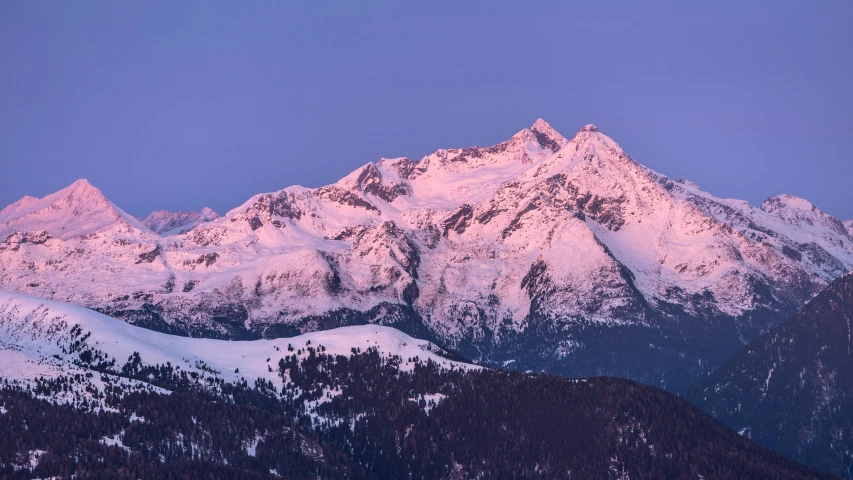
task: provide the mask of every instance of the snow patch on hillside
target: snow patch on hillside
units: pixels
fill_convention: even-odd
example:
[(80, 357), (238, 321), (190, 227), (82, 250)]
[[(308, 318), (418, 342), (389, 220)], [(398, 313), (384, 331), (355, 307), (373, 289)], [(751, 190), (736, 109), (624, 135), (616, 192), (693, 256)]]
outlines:
[[(373, 347), (384, 357), (398, 356), (405, 360), (416, 357), (422, 362), (432, 361), (447, 368), (481, 368), (476, 366), (450, 360), (440, 348), (429, 342), (413, 338), (393, 328), (375, 325), (345, 327), (274, 340), (240, 341), (213, 340), (174, 336), (136, 327), (85, 308), (13, 293), (0, 291), (0, 376), (8, 380), (28, 383), (39, 377), (52, 378), (86, 370), (75, 364), (87, 348), (103, 353), (116, 360), (117, 369), (137, 351), (145, 365), (169, 364), (182, 370), (206, 375), (211, 373), (227, 382), (250, 381), (261, 378), (272, 381), (279, 389), (283, 384), (277, 372), (278, 359), (301, 350), (300, 356), (308, 356), (307, 347), (320, 348), (328, 355), (352, 356), (353, 350), (364, 351)], [(414, 369), (414, 364), (403, 361), (400, 368), (407, 371)]]

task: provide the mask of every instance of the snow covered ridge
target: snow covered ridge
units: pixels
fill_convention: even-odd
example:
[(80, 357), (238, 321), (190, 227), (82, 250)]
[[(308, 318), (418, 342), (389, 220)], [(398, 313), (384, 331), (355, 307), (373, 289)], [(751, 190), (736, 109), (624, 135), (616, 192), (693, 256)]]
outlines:
[[(527, 369), (556, 368), (550, 361), (571, 361), (599, 340), (581, 335), (588, 327), (656, 329), (666, 339), (669, 324), (714, 326), (717, 336), (742, 344), (794, 311), (830, 281), (853, 268), (853, 240), (843, 223), (804, 201), (790, 196), (772, 197), (758, 209), (742, 201), (716, 198), (689, 181), (672, 180), (641, 165), (595, 126), (587, 125), (568, 140), (540, 119), (506, 141), (490, 147), (442, 149), (417, 161), (399, 157), (368, 163), (332, 185), (311, 189), (296, 186), (254, 196), (222, 217), (199, 224), (184, 234), (162, 237), (125, 214), (85, 183), (88, 195), (72, 195), (67, 189), (41, 200), (25, 198), (0, 212), (0, 288), (90, 307), (147, 328), (221, 338), (269, 338), (364, 322), (394, 325), (461, 351), (463, 355), (495, 363), (519, 360), (505, 352), (523, 338), (544, 338)], [(661, 351), (657, 338), (636, 343), (656, 355)], [(693, 359), (703, 370), (715, 367), (706, 357)], [(694, 351), (685, 344), (670, 350), (673, 355)], [(585, 372), (554, 371), (575, 376)]]
[(52, 236), (62, 239), (66, 239), (99, 232), (109, 229), (114, 229), (129, 237), (139, 234), (151, 233), (143, 224), (107, 200), (102, 193), (85, 179), (80, 179), (64, 189), (40, 199), (27, 196), (16, 202), (0, 210), (0, 237), (5, 237), (11, 232), (49, 231)]
[(139, 220), (147, 227), (151, 230), (163, 236), (169, 236), (187, 232), (202, 223), (216, 219), (219, 215), (210, 208), (206, 207), (199, 211), (177, 212), (173, 212), (166, 210), (158, 210), (153, 212), (146, 217), (140, 217)]
[[(274, 340), (234, 341), (192, 338), (170, 335), (134, 326), (85, 308), (14, 293), (0, 291), (0, 370), (3, 380), (31, 385), (37, 378), (54, 378), (96, 371), (91, 381), (96, 388), (102, 388), (105, 382), (98, 380), (102, 370), (120, 372), (124, 363), (138, 354), (142, 365), (171, 365), (184, 372), (201, 376), (213, 376), (228, 382), (267, 380), (281, 390), (282, 382), (277, 369), (279, 358), (295, 354), (307, 358), (309, 346), (331, 356), (348, 356), (374, 347), (382, 357), (401, 357), (400, 370), (412, 370), (415, 362), (432, 362), (447, 368), (480, 369), (473, 365), (450, 360), (448, 354), (429, 342), (412, 338), (393, 328), (375, 325), (354, 326), (310, 333), (290, 338)], [(114, 381), (130, 384), (135, 382), (115, 377)]]

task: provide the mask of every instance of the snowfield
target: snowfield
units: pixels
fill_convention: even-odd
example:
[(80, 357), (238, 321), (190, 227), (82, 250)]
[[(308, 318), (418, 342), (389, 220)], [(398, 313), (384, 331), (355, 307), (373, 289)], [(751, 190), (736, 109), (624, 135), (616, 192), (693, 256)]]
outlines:
[[(412, 370), (415, 363), (407, 360), (416, 358), (421, 362), (432, 361), (447, 368), (481, 368), (470, 364), (449, 360), (441, 349), (427, 341), (415, 339), (393, 328), (375, 325), (352, 326), (306, 334), (291, 338), (274, 340), (234, 341), (179, 337), (136, 327), (85, 308), (13, 293), (0, 291), (0, 378), (27, 384), (39, 377), (49, 378), (88, 371), (76, 363), (84, 350), (89, 349), (100, 352), (116, 360), (117, 370), (137, 351), (145, 365), (171, 365), (184, 371), (215, 376), (229, 382), (246, 380), (250, 383), (262, 378), (270, 381), (280, 389), (283, 383), (277, 371), (278, 359), (299, 352), (300, 356), (308, 356), (306, 347), (323, 348), (326, 355), (352, 356), (353, 348), (360, 352), (375, 347), (383, 357), (398, 356), (403, 359), (401, 370)], [(81, 338), (82, 344), (72, 349), (72, 345)]]

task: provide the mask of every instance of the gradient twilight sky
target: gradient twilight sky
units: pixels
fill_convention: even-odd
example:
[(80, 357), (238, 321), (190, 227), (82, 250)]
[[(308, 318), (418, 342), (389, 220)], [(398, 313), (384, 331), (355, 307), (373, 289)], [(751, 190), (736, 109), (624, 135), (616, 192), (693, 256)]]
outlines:
[(420, 158), (436, 149), (497, 144), (541, 117), (569, 138), (586, 123), (594, 123), (640, 162), (668, 176), (688, 178), (716, 196), (742, 198), (758, 205), (766, 196), (792, 192), (843, 219), (853, 219), (853, 1), (624, 2), (476, 1), (436, 2), (156, 1), (152, 2), (4, 0), (0, 10), (0, 207), (26, 195), (43, 196), (85, 177), (128, 213), (141, 216), (155, 209), (198, 209), (207, 205), (222, 214), (255, 194), (297, 184), (314, 187), (333, 182), (379, 156)]

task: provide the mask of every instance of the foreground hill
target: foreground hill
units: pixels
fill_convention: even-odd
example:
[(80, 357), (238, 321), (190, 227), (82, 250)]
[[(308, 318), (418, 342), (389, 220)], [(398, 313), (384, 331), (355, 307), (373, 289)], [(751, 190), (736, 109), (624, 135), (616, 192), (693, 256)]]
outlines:
[[(488, 365), (572, 375), (616, 374), (677, 390), (718, 367), (744, 344), (797, 309), (835, 277), (853, 269), (853, 241), (843, 223), (802, 199), (787, 195), (769, 198), (759, 209), (741, 201), (716, 198), (686, 180), (672, 180), (641, 165), (592, 124), (567, 139), (541, 120), (493, 147), (440, 150), (416, 162), (402, 157), (367, 164), (332, 185), (311, 189), (297, 186), (255, 196), (220, 218), (200, 224), (182, 235), (162, 237), (124, 215), (87, 182), (41, 200), (25, 198), (0, 212), (0, 286), (5, 289), (94, 308), (137, 325), (172, 333), (230, 339), (275, 338), (345, 325), (375, 323), (394, 326), (418, 337), (430, 339)], [(67, 228), (55, 218), (99, 218)]]
[(853, 342), (851, 336), (853, 321), (853, 273), (836, 281), (813, 299), (796, 315), (775, 329), (752, 342), (714, 374), (686, 390), (684, 395), (697, 405), (747, 437), (806, 464), (837, 475), (853, 478)]
[(724, 427), (677, 396), (626, 380), (599, 378), (581, 380), (489, 370), (456, 361), (434, 346), (383, 326), (348, 327), (281, 340), (234, 342), (173, 337), (135, 327), (81, 308), (0, 292), (0, 371), (13, 373), (0, 386), (0, 476), (7, 478), (59, 477), (92, 478), (611, 478), (819, 479), (827, 477), (775, 454)]
[[(193, 338), (170, 335), (134, 326), (85, 308), (13, 293), (0, 291), (0, 371), (4, 380), (30, 385), (34, 379), (81, 375), (92, 370), (115, 370), (119, 372), (127, 359), (140, 358), (150, 365), (167, 365), (188, 375), (202, 377), (215, 373), (216, 378), (227, 382), (254, 381), (271, 382), (278, 390), (283, 386), (281, 378), (271, 372), (270, 367), (276, 365), (277, 359), (294, 350), (293, 346), (322, 345), (327, 355), (349, 355), (353, 349), (376, 348), (380, 355), (428, 360), (444, 367), (481, 368), (452, 360), (455, 356), (426, 341), (415, 339), (393, 328), (374, 325), (355, 326), (306, 334), (290, 339), (246, 341), (231, 341)], [(85, 392), (84, 397), (93, 400), (104, 392), (105, 384), (94, 377)], [(406, 363), (402, 368), (413, 368), (413, 363)], [(303, 347), (299, 354), (308, 355)]]

